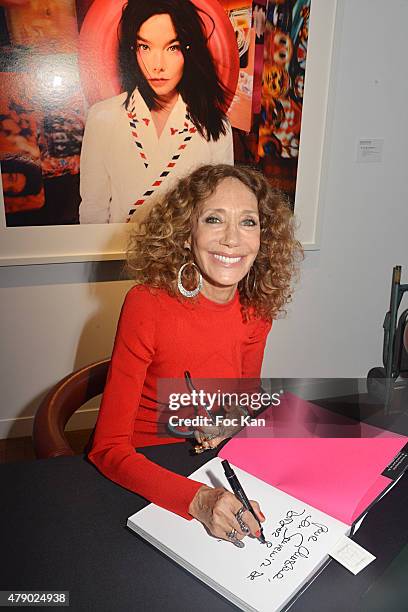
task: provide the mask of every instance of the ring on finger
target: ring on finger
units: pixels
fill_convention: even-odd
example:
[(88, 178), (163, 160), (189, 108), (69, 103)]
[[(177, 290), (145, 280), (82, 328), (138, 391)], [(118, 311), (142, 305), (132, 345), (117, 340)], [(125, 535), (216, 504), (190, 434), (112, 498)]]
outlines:
[(243, 505), (237, 512), (235, 515), (237, 521), (239, 525), (241, 530), (246, 534), (247, 534), (251, 531), (247, 525), (242, 518), (242, 516), (246, 511), (246, 509)]
[(226, 533), (227, 537), (235, 547), (242, 548), (246, 545), (243, 542), (236, 537), (237, 535), (237, 531), (234, 529), (230, 530), (232, 531)]
[(226, 533), (227, 538), (233, 540), (235, 540), (237, 535), (237, 531), (234, 529), (230, 530), (232, 531)]
[(235, 516), (237, 520), (238, 521), (242, 520), (242, 515), (246, 512), (246, 508), (244, 506), (240, 506), (242, 507), (236, 512)]

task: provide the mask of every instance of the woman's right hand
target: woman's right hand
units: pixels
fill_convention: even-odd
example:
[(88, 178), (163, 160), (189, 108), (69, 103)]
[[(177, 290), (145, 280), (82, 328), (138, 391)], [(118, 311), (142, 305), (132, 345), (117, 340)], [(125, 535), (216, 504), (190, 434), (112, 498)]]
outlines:
[[(241, 519), (246, 527), (246, 531), (238, 522), (236, 515), (242, 507), (241, 502), (230, 492), (221, 487), (214, 488), (203, 485), (197, 492), (189, 506), (189, 513), (203, 524), (213, 536), (229, 541), (239, 546), (243, 546), (242, 540), (246, 535), (259, 536), (259, 525), (250, 512), (246, 510), (241, 514)], [(263, 522), (265, 518), (260, 510), (259, 505), (256, 501), (251, 501), (252, 506), (260, 521)], [(235, 529), (235, 537), (230, 536)]]

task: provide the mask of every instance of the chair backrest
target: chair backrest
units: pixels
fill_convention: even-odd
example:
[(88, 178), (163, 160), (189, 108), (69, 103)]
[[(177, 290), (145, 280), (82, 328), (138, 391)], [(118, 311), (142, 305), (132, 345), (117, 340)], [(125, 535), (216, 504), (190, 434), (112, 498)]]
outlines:
[(70, 374), (61, 380), (47, 395), (41, 403), (35, 415), (33, 430), (33, 440), (34, 450), (37, 458), (47, 458), (61, 456), (70, 456), (74, 454), (64, 432), (66, 424), (75, 411), (92, 398), (102, 393), (104, 388), (111, 359), (106, 359), (84, 367), (77, 371)]

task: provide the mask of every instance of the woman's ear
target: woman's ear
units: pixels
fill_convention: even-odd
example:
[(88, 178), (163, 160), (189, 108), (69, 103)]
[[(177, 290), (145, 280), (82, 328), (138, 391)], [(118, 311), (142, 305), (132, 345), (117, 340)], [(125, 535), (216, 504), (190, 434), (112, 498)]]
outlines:
[(187, 239), (189, 240), (186, 240), (184, 244), (184, 248), (188, 250), (191, 250), (191, 239)]

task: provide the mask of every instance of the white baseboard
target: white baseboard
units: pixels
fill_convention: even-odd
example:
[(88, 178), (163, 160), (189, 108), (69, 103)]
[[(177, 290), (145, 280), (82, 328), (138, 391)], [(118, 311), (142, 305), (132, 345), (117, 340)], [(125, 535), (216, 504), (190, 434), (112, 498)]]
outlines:
[[(31, 436), (32, 434), (34, 416), (30, 416), (28, 417), (21, 417), (6, 419), (0, 419), (0, 439)], [(91, 429), (95, 424), (99, 408), (95, 407), (93, 408), (79, 410), (72, 416), (67, 425), (67, 430)]]

